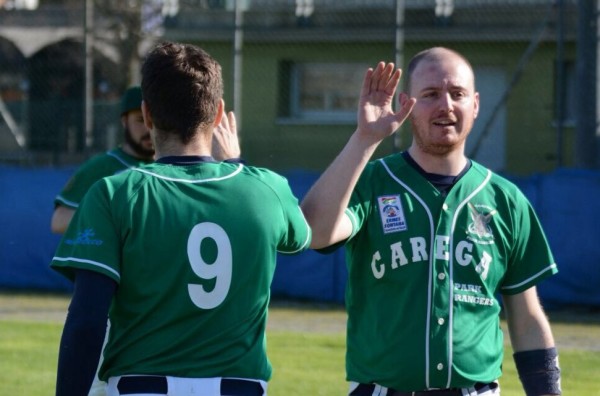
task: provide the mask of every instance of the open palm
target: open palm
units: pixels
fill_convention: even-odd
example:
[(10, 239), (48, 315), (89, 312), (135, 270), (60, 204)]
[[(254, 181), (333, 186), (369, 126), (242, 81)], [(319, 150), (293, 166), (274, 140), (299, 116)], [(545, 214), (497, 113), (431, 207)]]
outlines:
[(368, 69), (363, 82), (360, 96), (358, 112), (358, 130), (366, 137), (375, 141), (379, 141), (392, 134), (399, 128), (409, 115), (416, 101), (413, 97), (409, 99), (405, 97), (401, 102), (401, 107), (398, 112), (394, 112), (392, 108), (393, 98), (402, 73), (400, 69), (395, 69), (393, 63), (388, 63), (380, 62), (375, 69)]

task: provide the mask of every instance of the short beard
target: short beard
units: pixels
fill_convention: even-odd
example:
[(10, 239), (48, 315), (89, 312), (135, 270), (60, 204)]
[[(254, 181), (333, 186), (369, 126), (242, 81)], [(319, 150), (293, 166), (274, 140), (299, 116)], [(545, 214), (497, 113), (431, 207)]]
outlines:
[(155, 151), (153, 147), (149, 149), (144, 147), (141, 143), (136, 142), (133, 138), (129, 129), (126, 125), (124, 129), (125, 135), (125, 141), (127, 144), (138, 157), (143, 158), (153, 158)]

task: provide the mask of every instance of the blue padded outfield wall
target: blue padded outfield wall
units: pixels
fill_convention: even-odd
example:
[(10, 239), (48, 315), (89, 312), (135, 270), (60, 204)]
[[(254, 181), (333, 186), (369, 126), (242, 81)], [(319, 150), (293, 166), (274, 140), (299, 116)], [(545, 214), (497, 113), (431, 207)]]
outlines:
[[(522, 178), (511, 178), (531, 201), (539, 216), (554, 252), (560, 273), (538, 285), (540, 296), (547, 307), (566, 305), (600, 306), (600, 198), (600, 172), (568, 169), (561, 169), (552, 173)], [(35, 290), (53, 292), (71, 292), (72, 286), (66, 279), (50, 270), (48, 264), (61, 237), (50, 233), (50, 221), (53, 209), (53, 200), (75, 168), (71, 167), (34, 169), (0, 166), (0, 290)], [(272, 288), (274, 297), (279, 297), (338, 303), (343, 303), (346, 274), (343, 248), (327, 255), (309, 251), (296, 256), (280, 256)], [(298, 171), (285, 174), (294, 192), (300, 199), (319, 175), (313, 173)]]

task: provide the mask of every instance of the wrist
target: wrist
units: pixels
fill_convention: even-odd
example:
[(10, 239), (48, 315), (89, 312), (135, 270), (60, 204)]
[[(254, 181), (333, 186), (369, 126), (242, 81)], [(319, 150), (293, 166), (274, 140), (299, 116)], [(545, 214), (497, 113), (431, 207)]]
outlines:
[(560, 370), (558, 360), (558, 353), (555, 347), (552, 348), (515, 352), (513, 356), (520, 379), (527, 396), (556, 395), (561, 395), (560, 378)]

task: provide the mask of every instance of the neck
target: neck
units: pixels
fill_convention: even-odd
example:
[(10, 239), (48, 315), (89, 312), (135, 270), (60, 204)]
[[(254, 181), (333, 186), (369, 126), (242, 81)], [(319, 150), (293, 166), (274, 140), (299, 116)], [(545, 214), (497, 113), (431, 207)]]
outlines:
[(408, 149), (409, 154), (422, 169), (429, 173), (440, 174), (438, 175), (455, 176), (461, 173), (467, 164), (468, 160), (464, 154), (464, 150), (456, 150), (443, 154), (434, 154), (422, 151), (415, 143)]
[(154, 157), (154, 155), (143, 155), (140, 153), (134, 150), (129, 144), (125, 143), (121, 144), (121, 149), (127, 154), (135, 158), (143, 160), (152, 161)]
[(206, 143), (200, 138), (194, 138), (189, 143), (183, 144), (178, 138), (174, 138), (159, 142), (157, 140), (155, 149), (156, 151), (155, 158), (158, 159), (169, 156), (211, 156), (211, 145)]

